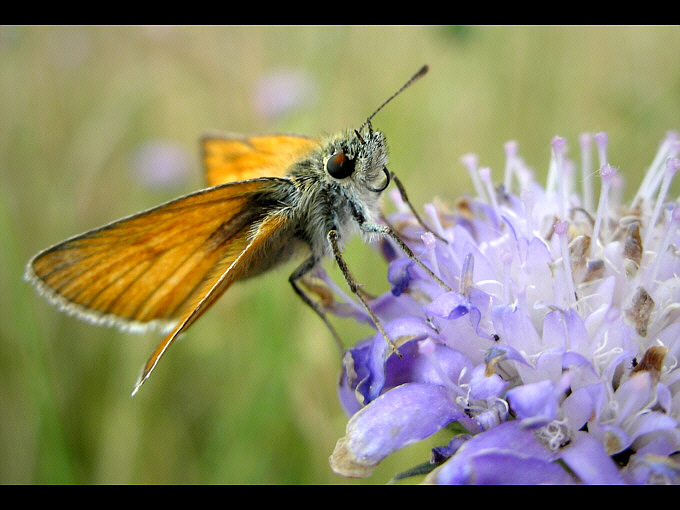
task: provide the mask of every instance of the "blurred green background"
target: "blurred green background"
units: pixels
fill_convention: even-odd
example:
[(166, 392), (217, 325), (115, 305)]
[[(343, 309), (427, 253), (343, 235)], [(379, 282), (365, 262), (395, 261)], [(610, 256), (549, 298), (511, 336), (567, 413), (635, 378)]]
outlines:
[[(335, 398), (339, 361), (330, 334), (293, 293), (287, 281), (294, 263), (232, 289), (170, 351), (135, 398), (129, 396), (140, 368), (160, 338), (158, 334), (133, 335), (86, 324), (56, 311), (22, 280), (25, 262), (37, 251), (80, 232), (202, 187), (198, 139), (205, 131), (327, 133), (357, 125), (424, 63), (430, 64), (430, 74), (374, 118), (374, 126), (386, 133), (391, 149), (390, 169), (402, 177), (417, 208), (435, 196), (451, 200), (472, 189), (459, 159), (472, 151), (500, 177), (504, 163), (503, 143), (517, 139), (522, 157), (542, 175), (547, 167), (553, 135), (568, 137), (575, 158), (581, 131), (608, 132), (610, 162), (627, 176), (630, 197), (667, 129), (680, 129), (680, 29), (673, 27), (4, 27), (0, 28), (0, 443), (0, 483), (385, 483), (395, 473), (427, 458), (428, 443), (409, 448), (383, 463), (370, 480), (358, 482), (334, 476), (326, 461), (348, 420)], [(349, 266), (370, 291), (383, 292), (386, 267), (374, 251), (357, 240), (348, 247)], [(371, 333), (371, 329), (340, 320), (335, 322), (348, 345)], [(324, 266), (337, 278), (330, 260)]]

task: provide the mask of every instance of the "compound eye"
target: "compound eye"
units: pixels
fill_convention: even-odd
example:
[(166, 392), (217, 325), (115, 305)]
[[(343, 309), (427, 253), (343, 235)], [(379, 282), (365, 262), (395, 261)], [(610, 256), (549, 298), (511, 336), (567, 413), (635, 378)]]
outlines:
[(329, 174), (336, 179), (343, 179), (349, 176), (354, 172), (355, 164), (354, 160), (349, 158), (341, 151), (334, 153), (327, 162), (326, 167)]

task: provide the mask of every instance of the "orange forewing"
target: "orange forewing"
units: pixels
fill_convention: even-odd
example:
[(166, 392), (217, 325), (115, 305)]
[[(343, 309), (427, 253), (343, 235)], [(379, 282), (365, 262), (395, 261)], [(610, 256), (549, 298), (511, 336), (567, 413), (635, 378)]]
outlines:
[(46, 296), (68, 311), (94, 322), (106, 322), (132, 327), (155, 321), (175, 325), (195, 309), (217, 282), (224, 278), (225, 271), (233, 271), (226, 281), (230, 283), (242, 273), (233, 263), (242, 260), (248, 246), (257, 239), (248, 235), (256, 223), (264, 219), (254, 208), (247, 207), (249, 197), (271, 184), (272, 179), (257, 179), (202, 190), (75, 237), (38, 254), (29, 265), (29, 276)]
[(203, 157), (207, 181), (209, 186), (214, 186), (230, 182), (234, 182), (261, 177), (281, 177), (285, 175), (290, 165), (313, 150), (319, 147), (319, 140), (297, 135), (281, 135), (246, 137), (238, 135), (223, 135), (221, 136), (207, 136), (203, 138)]
[(200, 294), (202, 298), (182, 319), (172, 332), (163, 339), (146, 363), (133, 392), (133, 395), (147, 378), (167, 349), (181, 332), (185, 330), (203, 314), (225, 291), (232, 283), (247, 274), (252, 261), (259, 258), (266, 249), (266, 242), (278, 231), (284, 228), (288, 218), (282, 214), (271, 214), (261, 221), (251, 239), (242, 251), (221, 274), (219, 278), (207, 281)]

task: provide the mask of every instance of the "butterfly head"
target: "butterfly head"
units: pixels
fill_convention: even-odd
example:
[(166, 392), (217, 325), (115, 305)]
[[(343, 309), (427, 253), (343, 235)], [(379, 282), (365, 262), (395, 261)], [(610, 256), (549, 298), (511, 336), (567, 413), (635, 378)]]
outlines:
[(331, 180), (344, 186), (379, 194), (390, 184), (390, 174), (386, 167), (387, 161), (387, 147), (385, 137), (380, 131), (374, 131), (369, 128), (362, 133), (356, 130), (347, 132), (331, 141), (328, 146), (324, 163), (324, 169), (327, 175)]

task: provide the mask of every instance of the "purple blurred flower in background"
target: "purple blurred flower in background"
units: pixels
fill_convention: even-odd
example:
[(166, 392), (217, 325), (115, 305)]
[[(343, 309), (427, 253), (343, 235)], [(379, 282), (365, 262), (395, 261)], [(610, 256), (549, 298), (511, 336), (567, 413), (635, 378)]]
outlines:
[(191, 167), (192, 155), (184, 146), (176, 142), (161, 140), (151, 140), (136, 147), (131, 156), (131, 170), (135, 179), (146, 187), (154, 189), (164, 189), (178, 187), (185, 184), (191, 176)]
[(282, 70), (272, 71), (261, 76), (255, 85), (255, 90), (253, 94), (253, 104), (257, 111), (264, 117), (271, 120), (285, 114), (294, 109), (314, 104), (318, 97), (318, 86), (315, 80), (309, 75), (301, 71), (292, 69), (284, 69)]
[[(674, 174), (680, 167), (678, 134), (666, 135), (630, 206), (619, 203), (620, 177), (607, 160), (607, 136), (600, 133), (580, 137), (580, 163), (569, 160), (565, 139), (554, 138), (546, 187), (539, 186), (512, 142), (506, 144), (506, 165), (503, 184), (493, 188), (489, 168), (479, 168), (474, 155), (462, 158), (476, 188), (476, 198), (463, 198), (451, 209), (442, 204), (426, 205), (426, 221), (448, 244), (423, 231), (396, 194), (392, 196), (399, 210), (388, 219), (421, 259), (455, 291), (446, 292), (387, 243), (383, 247), (392, 291), (375, 299), (371, 304), (403, 356), (392, 355), (380, 333), (345, 351), (340, 398), (351, 418), (329, 461), (334, 470), (343, 476), (366, 477), (387, 455), (447, 427), (463, 432), (432, 452), (432, 459), (422, 467), (428, 483), (680, 483), (680, 369), (680, 202), (667, 194)], [(593, 200), (593, 176), (600, 176), (599, 201)], [(592, 153), (597, 153), (599, 172), (593, 170)], [(366, 321), (358, 308), (353, 314)], [(584, 190), (575, 191), (579, 180)]]

